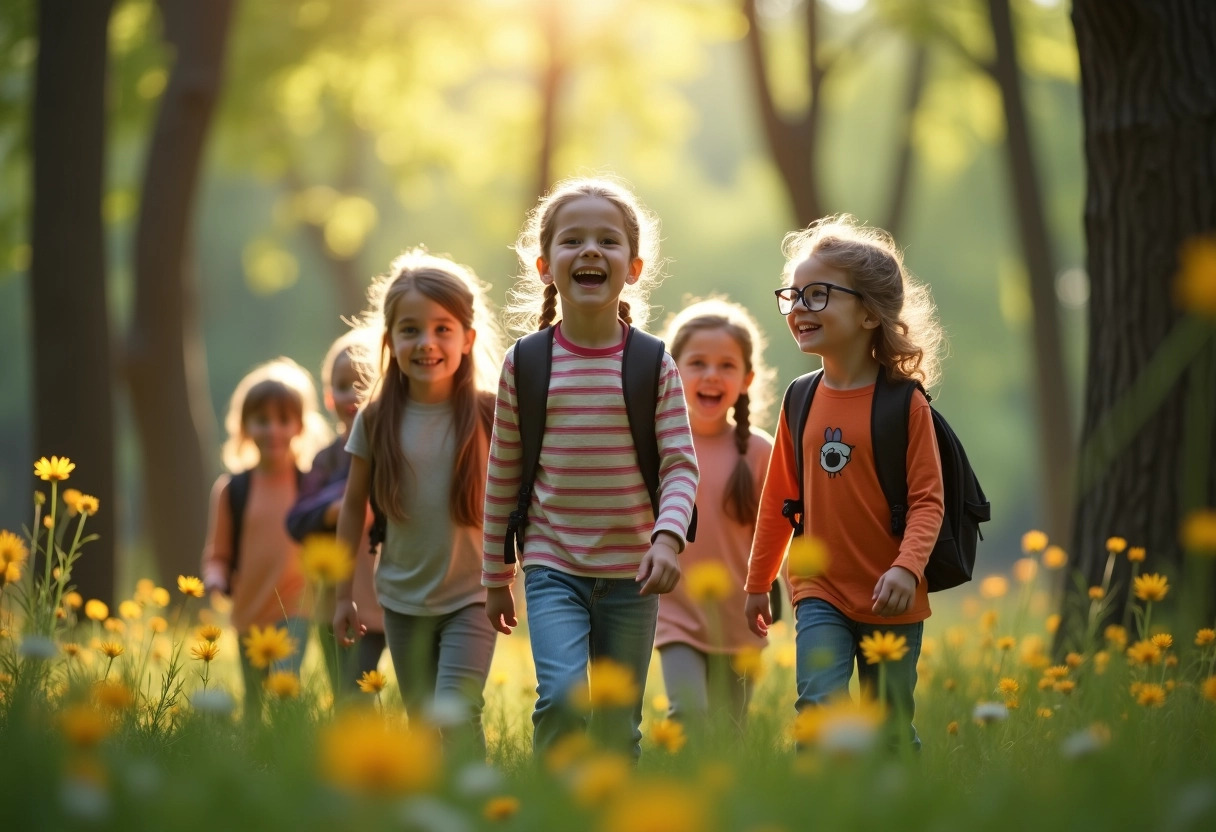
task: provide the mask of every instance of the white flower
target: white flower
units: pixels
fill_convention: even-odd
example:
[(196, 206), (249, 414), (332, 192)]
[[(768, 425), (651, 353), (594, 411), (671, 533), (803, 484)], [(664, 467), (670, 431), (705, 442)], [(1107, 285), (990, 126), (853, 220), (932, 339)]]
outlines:
[(468, 704), (462, 697), (451, 695), (441, 695), (432, 700), (426, 710), (426, 720), (438, 728), (449, 728), (466, 724), (471, 719), (471, 712)]
[(212, 689), (210, 690), (198, 691), (192, 696), (190, 701), (196, 712), (225, 716), (233, 711), (235, 704), (233, 697), (226, 691), (222, 689)]
[(1061, 744), (1061, 753), (1065, 758), (1072, 759), (1087, 756), (1103, 749), (1109, 744), (1110, 738), (1107, 732), (1090, 727), (1069, 736)]
[(498, 770), (484, 763), (475, 763), (464, 766), (455, 776), (455, 788), (464, 797), (485, 797), (502, 791), (504, 784), (504, 779)]
[(81, 777), (67, 777), (60, 786), (60, 801), (66, 814), (81, 821), (98, 822), (102, 821), (110, 814), (111, 802), (108, 793), (96, 783)]
[(24, 657), (39, 660), (46, 660), (55, 656), (58, 652), (58, 646), (55, 641), (45, 636), (35, 634), (25, 636), (19, 647), (19, 653)]
[(1004, 704), (996, 702), (981, 702), (977, 703), (973, 711), (973, 719), (986, 724), (996, 721), (1003, 721), (1008, 717), (1009, 713), (1008, 709)]
[(471, 826), (461, 813), (437, 798), (426, 796), (419, 796), (408, 799), (401, 804), (398, 816), (404, 826), (424, 832), (470, 832)]
[(826, 751), (848, 754), (860, 754), (869, 750), (873, 745), (880, 726), (872, 720), (860, 715), (844, 715), (826, 722), (821, 729), (819, 744)]

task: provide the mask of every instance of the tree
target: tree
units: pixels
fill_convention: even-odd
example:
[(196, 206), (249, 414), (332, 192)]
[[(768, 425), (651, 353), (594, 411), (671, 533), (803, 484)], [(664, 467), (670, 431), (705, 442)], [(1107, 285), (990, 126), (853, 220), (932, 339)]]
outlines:
[[(1181, 246), (1192, 237), (1216, 231), (1216, 49), (1216, 7), (1205, 0), (1134, 0), (1114, 5), (1097, 0), (1075, 0), (1072, 14), (1080, 58), (1088, 183), (1085, 207), (1087, 265), (1092, 287), (1079, 491), (1072, 551), (1079, 572), (1091, 586), (1103, 583), (1109, 561), (1104, 541), (1114, 534), (1148, 550), (1146, 569), (1182, 577), (1193, 594), (1191, 610), (1214, 607), (1209, 580), (1211, 562), (1185, 561), (1178, 534), (1182, 516), (1195, 507), (1216, 505), (1216, 412), (1216, 344), (1211, 323), (1179, 310), (1171, 290)], [(1125, 557), (1115, 557), (1110, 578), (1118, 602), (1126, 598), (1130, 567)], [(1065, 598), (1065, 624), (1078, 607)]]
[(78, 465), (73, 485), (100, 498), (102, 510), (88, 524), (99, 536), (73, 570), (72, 581), (86, 597), (112, 598), (114, 589), (115, 491), (111, 367), (101, 208), (105, 138), (106, 37), (112, 3), (108, 0), (80, 4), (67, 0), (42, 0), (37, 8), (39, 45), (33, 106), (33, 186), (31, 288), (34, 353), (34, 412), (35, 456), (66, 455)]
[(213, 428), (190, 257), (191, 224), (204, 144), (214, 105), (220, 90), (224, 51), (234, 2), (226, 0), (200, 4), (185, 0), (162, 0), (165, 38), (177, 51), (153, 132), (146, 164), (135, 243), (135, 307), (127, 342), (126, 367), (142, 453), (142, 477), (153, 550), (163, 576), (196, 572), (205, 532), (210, 467), (204, 449), (213, 447)]

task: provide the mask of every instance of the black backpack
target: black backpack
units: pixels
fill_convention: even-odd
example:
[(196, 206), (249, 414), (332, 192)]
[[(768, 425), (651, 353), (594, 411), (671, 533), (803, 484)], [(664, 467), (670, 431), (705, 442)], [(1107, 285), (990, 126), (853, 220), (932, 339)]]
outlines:
[[(551, 326), (520, 338), (514, 348), (514, 372), (521, 440), (521, 475), (516, 509), (509, 516), (504, 549), (504, 563), (516, 563), (516, 547), (521, 548), (544, 433), (555, 329)], [(665, 347), (660, 339), (629, 326), (622, 356), (622, 385), (630, 429), (641, 472), (649, 493), (652, 509), (657, 519), (659, 511), (659, 453), (655, 425), (658, 390)], [(697, 514), (695, 504), (686, 539), (692, 542), (695, 538)]]
[[(232, 522), (231, 537), (231, 557), (229, 575), (233, 577), (237, 572), (240, 556), (240, 540), (242, 532), (244, 515), (248, 501), (251, 483), (251, 469), (230, 476), (228, 485), (227, 494)], [(296, 469), (297, 491), (303, 483), (304, 474)]]
[[(931, 411), (942, 467), (944, 491), (944, 517), (937, 541), (924, 571), (929, 592), (952, 588), (972, 579), (978, 539), (983, 540), (978, 524), (990, 521), (990, 505), (970, 464), (960, 441), (945, 419), (931, 406)], [(892, 535), (903, 536), (907, 508), (907, 472), (908, 418), (913, 392), (918, 388), (930, 402), (930, 395), (914, 380), (891, 381), (880, 368), (871, 406), (871, 437), (878, 478), (890, 509)], [(783, 403), (783, 410), (793, 438), (799, 493), (797, 499), (786, 499), (781, 513), (792, 523), (795, 537), (803, 533), (803, 436), (813, 396), (822, 376), (820, 370), (795, 379), (788, 388)]]

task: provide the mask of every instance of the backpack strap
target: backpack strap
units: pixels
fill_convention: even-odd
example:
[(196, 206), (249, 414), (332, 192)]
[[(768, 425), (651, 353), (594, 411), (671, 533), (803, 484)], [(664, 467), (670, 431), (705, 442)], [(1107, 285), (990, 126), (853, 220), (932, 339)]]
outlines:
[(793, 528), (795, 537), (804, 534), (804, 476), (803, 437), (811, 403), (816, 389), (822, 379), (822, 370), (818, 370), (793, 380), (787, 389), (783, 402), (783, 409), (793, 442), (798, 494), (796, 499), (785, 499), (782, 509), (782, 515), (787, 518)]
[(374, 457), (369, 457), (369, 485), (368, 498), (373, 517), (372, 524), (368, 532), (369, 542), (369, 553), (374, 555), (378, 549), (385, 541), (387, 528), (387, 516), (377, 501), (375, 495), (375, 474), (376, 468)]
[(907, 477), (908, 422), (912, 397), (919, 384), (912, 380), (891, 381), (881, 367), (877, 377), (871, 410), (871, 439), (878, 478), (890, 510), (890, 527), (892, 535), (901, 536), (905, 530), (908, 507)]
[(522, 549), (523, 541), (522, 532), (527, 523), (527, 515), (544, 433), (547, 410), (548, 390), (552, 365), (552, 347), (555, 328), (551, 327), (532, 333), (518, 340), (514, 349), (514, 377), (521, 446), (521, 475), (516, 509), (509, 514), (504, 546), (504, 564), (515, 564), (517, 546)]
[[(229, 570), (229, 576), (237, 574), (240, 557), (240, 543), (243, 530), (243, 522), (251, 488), (252, 468), (231, 476), (227, 488), (228, 503), (231, 517), (231, 556)], [(302, 487), (305, 475), (297, 468), (295, 471), (296, 477), (297, 495)]]

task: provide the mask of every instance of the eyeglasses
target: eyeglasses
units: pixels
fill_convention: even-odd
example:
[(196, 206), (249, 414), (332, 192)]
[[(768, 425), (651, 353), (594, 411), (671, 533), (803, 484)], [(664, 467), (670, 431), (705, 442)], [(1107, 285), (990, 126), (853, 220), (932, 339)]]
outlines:
[(822, 310), (827, 306), (831, 291), (835, 290), (855, 296), (860, 299), (864, 296), (859, 292), (839, 285), (823, 282), (812, 282), (800, 288), (791, 286), (776, 290), (774, 293), (777, 298), (779, 311), (783, 315), (789, 315), (794, 309), (797, 302), (801, 301), (804, 308), (812, 312), (817, 312)]

